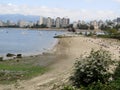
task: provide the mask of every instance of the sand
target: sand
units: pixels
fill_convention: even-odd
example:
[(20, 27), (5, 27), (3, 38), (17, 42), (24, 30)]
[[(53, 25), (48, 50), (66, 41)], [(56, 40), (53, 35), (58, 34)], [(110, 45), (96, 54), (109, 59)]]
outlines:
[[(36, 63), (41, 63), (42, 61), (42, 65), (51, 68), (49, 71), (42, 75), (31, 79), (31, 80), (18, 81), (17, 84), (18, 85), (16, 89), (16, 84), (8, 85), (0, 85), (0, 90), (60, 90), (56, 88), (60, 85), (68, 81), (69, 76), (70, 76), (74, 66), (75, 60), (81, 56), (79, 55), (85, 55), (90, 53), (91, 49), (93, 49), (97, 50), (101, 48), (102, 48), (111, 52), (111, 54), (114, 54), (114, 58), (119, 58), (120, 52), (120, 41), (109, 39), (93, 38), (81, 36), (77, 36), (79, 37), (64, 38), (60, 38), (58, 43), (53, 49), (51, 52), (52, 53), (45, 56), (42, 57), (44, 57), (44, 61), (40, 59), (40, 57), (39, 55), (33, 58), (36, 60), (38, 59), (40, 61)], [(27, 59), (32, 59), (32, 57), (28, 57)], [(45, 60), (46, 58), (46, 62)]]

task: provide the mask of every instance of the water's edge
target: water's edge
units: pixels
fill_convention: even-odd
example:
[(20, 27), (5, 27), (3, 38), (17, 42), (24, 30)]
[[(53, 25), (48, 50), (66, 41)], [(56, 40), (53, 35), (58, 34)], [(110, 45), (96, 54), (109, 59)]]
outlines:
[[(22, 54), (22, 56), (30, 56), (37, 55), (48, 52), (51, 52), (54, 47), (58, 42), (58, 40), (54, 38), (53, 39), (54, 35), (62, 34), (66, 32), (62, 31), (52, 31), (52, 30), (50, 31), (46, 30), (40, 31), (35, 29), (35, 30), (13, 29), (3, 28), (5, 29), (0, 29), (0, 48), (1, 46), (0, 52), (0, 56), (4, 57), (4, 59), (9, 59), (7, 58), (6, 58), (6, 54), (9, 53), (17, 55), (18, 54)], [(22, 49), (18, 49), (18, 50), (22, 50), (20, 52), (18, 51), (17, 53), (17, 47)], [(23, 47), (22, 45), (23, 43)], [(7, 50), (8, 48), (8, 52)], [(3, 53), (2, 51), (3, 49)], [(41, 35), (38, 35), (39, 34)]]

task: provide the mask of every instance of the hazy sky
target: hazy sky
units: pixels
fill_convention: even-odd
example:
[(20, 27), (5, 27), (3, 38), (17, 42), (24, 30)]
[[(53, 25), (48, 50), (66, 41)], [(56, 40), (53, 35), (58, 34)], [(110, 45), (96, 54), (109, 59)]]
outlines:
[(113, 19), (119, 17), (120, 17), (120, 0), (0, 0), (0, 14), (16, 14), (33, 15), (37, 15), (42, 16), (49, 17), (49, 16), (54, 18), (59, 16), (62, 17), (68, 17), (72, 19), (73, 20), (78, 20), (78, 19), (82, 20), (86, 20), (103, 19)]

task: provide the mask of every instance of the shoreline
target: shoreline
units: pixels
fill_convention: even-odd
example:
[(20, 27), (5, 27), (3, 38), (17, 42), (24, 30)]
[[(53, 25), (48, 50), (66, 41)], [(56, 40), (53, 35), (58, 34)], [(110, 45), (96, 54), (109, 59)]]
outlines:
[[(27, 58), (34, 57), (38, 56), (38, 57), (42, 55), (44, 56), (45, 55), (56, 54), (57, 53), (58, 55), (59, 50), (57, 50), (60, 45), (60, 41), (61, 42), (63, 41), (60, 39), (64, 39), (69, 38), (67, 39), (73, 38), (77, 38), (81, 37), (86, 38), (95, 39), (90, 37), (86, 37), (82, 35), (80, 36), (76, 36), (68, 37), (70, 36), (65, 36), (61, 38), (57, 38), (55, 41), (54, 45), (49, 46), (51, 47), (45, 48), (45, 50), (41, 52), (37, 52), (33, 54), (34, 53), (22, 53), (22, 57), (21, 60), (23, 58)], [(93, 40), (87, 40), (92, 43), (94, 42), (96, 44), (100, 45), (100, 49), (101, 47), (108, 48), (109, 46), (108, 47), (105, 45), (102, 46), (102, 44), (100, 44), (102, 40), (105, 41), (109, 40), (115, 41), (119, 41), (115, 39), (105, 38), (95, 38), (101, 40), (99, 41), (100, 43), (92, 41)], [(9, 58), (4, 60), (7, 60), (16, 59), (18, 58), (10, 57), (6, 57)], [(3, 58), (5, 56), (4, 54)], [(108, 42), (111, 43), (110, 41)], [(117, 47), (118, 48), (120, 45)], [(17, 53), (20, 54), (21, 54), (21, 53)], [(61, 49), (60, 51), (62, 51)], [(12, 54), (14, 54), (13, 52)], [(70, 42), (71, 42), (71, 41), (70, 40)], [(65, 45), (65, 47), (66, 47), (66, 46)], [(120, 49), (120, 48), (119, 47), (119, 49)], [(120, 53), (120, 50), (119, 51)], [(1, 54), (1, 56), (2, 56), (2, 55)]]
[[(21, 81), (18, 82), (22, 88), (22, 90), (37, 90), (35, 89), (44, 90), (53, 90), (50, 88), (53, 88), (55, 84), (56, 85), (60, 85), (67, 81), (69, 77), (70, 76), (73, 69), (74, 64), (76, 60), (76, 59), (80, 57), (80, 55), (88, 55), (92, 49), (97, 50), (101, 48), (104, 48), (102, 49), (112, 52), (110, 53), (115, 55), (113, 56), (116, 58), (118, 58), (120, 54), (120, 42), (117, 42), (117, 40), (106, 39), (100, 38), (95, 38), (80, 36), (78, 37), (74, 37), (62, 38), (58, 38), (58, 42), (51, 51), (52, 51), (52, 53), (48, 53), (41, 55), (30, 57), (28, 57), (20, 59), (18, 63), (22, 63), (20, 62), (27, 63), (31, 63), (35, 65), (38, 65), (48, 67), (50, 68), (50, 70), (42, 75), (40, 75), (29, 80), (25, 80)], [(1, 90), (9, 88), (12, 90), (15, 90), (15, 84), (11, 84), (13, 85), (0, 85), (0, 88)], [(107, 48), (106, 46), (107, 44)]]
[(3, 55), (0, 55), (1, 58), (2, 56), (4, 61), (5, 60), (17, 59), (17, 54), (21, 54), (22, 56), (22, 58), (27, 58), (36, 56), (40, 56), (44, 54), (45, 55), (46, 54), (50, 54), (55, 52), (55, 50), (54, 50), (59, 41), (57, 38), (55, 41), (54, 39), (54, 43), (48, 47), (46, 48), (44, 48), (44, 50), (40, 52), (41, 51), (34, 52), (36, 53), (30, 52), (32, 53), (9, 53), (11, 54), (15, 55), (16, 56), (8, 57), (5, 55), (9, 54), (7, 53)]
[[(57, 30), (53, 32), (47, 31), (54, 34), (52, 35), (51, 33), (50, 35), (52, 36), (48, 36), (50, 37), (50, 41), (51, 39), (52, 41), (51, 40), (49, 44), (49, 38), (46, 40), (48, 41), (43, 41), (43, 38), (41, 38), (45, 36), (42, 36), (45, 34), (43, 33), (43, 35), (41, 33), (43, 32), (37, 32), (37, 33), (41, 35), (39, 35), (40, 39), (38, 40), (41, 40), (39, 44), (38, 49), (36, 47), (35, 49), (33, 45), (33, 49), (30, 49), (30, 51), (28, 50), (29, 51), (24, 51), (27, 50), (23, 48), (25, 47), (19, 49), (19, 51), (16, 51), (13, 47), (13, 49), (10, 50), (12, 51), (5, 49), (5, 50), (3, 53), (2, 50), (0, 56), (3, 57), (5, 57), (5, 61), (7, 59), (13, 59), (11, 58), (6, 58), (6, 56), (8, 53), (16, 55), (18, 54), (22, 54), (22, 56), (30, 56), (37, 55), (50, 51), (58, 41), (58, 40), (54, 38), (54, 35), (58, 33), (59, 34), (59, 30), (57, 33)], [(45, 43), (43, 42), (48, 42), (47, 44), (43, 45)], [(66, 32), (61, 32), (60, 30), (61, 33), (65, 33)], [(47, 32), (45, 32), (46, 36), (47, 34)], [(41, 43), (42, 41), (43, 43), (43, 44)], [(12, 29), (14, 30), (13, 27)], [(22, 34), (21, 31), (20, 33)], [(11, 30), (10, 28), (9, 30)], [(42, 31), (44, 31), (43, 29)], [(19, 43), (18, 41), (17, 43)], [(6, 32), (5, 33), (6, 35)], [(16, 44), (16, 41), (15, 42)]]
[[(49, 31), (47, 30), (52, 31), (67, 31), (67, 29), (61, 28), (11, 28), (13, 29), (17, 29), (30, 30), (44, 30)], [(0, 29), (3, 29), (7, 27), (5, 27), (1, 27)], [(8, 29), (10, 29), (9, 27)]]

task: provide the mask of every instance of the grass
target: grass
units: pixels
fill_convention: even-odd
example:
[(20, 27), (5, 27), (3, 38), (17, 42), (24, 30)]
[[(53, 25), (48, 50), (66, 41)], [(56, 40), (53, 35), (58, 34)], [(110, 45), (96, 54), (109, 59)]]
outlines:
[(0, 84), (9, 84), (17, 81), (18, 79), (21, 80), (29, 79), (35, 76), (45, 73), (48, 69), (46, 67), (42, 67), (38, 65), (33, 65), (29, 63), (25, 64), (27, 63), (17, 63), (14, 61), (2, 61), (4, 62), (0, 62)]
[(108, 35), (99, 35), (96, 37), (107, 38), (111, 38), (120, 40), (120, 33), (116, 33), (118, 34)]

